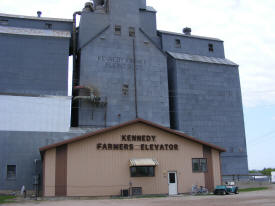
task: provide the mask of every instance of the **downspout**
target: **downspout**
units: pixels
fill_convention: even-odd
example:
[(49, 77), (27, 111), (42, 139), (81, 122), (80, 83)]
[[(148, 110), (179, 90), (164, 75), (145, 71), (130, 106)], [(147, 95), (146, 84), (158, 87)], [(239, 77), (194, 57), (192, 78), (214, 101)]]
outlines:
[(136, 118), (138, 118), (138, 114), (137, 99), (137, 84), (136, 69), (136, 48), (135, 37), (133, 40), (133, 56), (134, 72), (134, 83), (135, 99), (135, 104)]
[[(73, 73), (74, 75), (77, 71), (77, 42), (76, 25), (76, 17), (77, 15), (81, 15), (83, 13), (80, 11), (78, 11), (73, 14), (73, 32), (72, 36), (73, 44)], [(73, 86), (77, 86), (79, 79), (78, 81), (78, 77), (75, 77), (75, 74), (73, 77)]]
[[(81, 15), (81, 13), (82, 12), (78, 11), (73, 14), (73, 29), (72, 36), (73, 62), (73, 69), (72, 73), (73, 73), (72, 87), (77, 86), (79, 83), (79, 71), (77, 67), (77, 40), (76, 21), (76, 17), (77, 15)], [(73, 99), (72, 97), (71, 119), (71, 126), (74, 127), (78, 126), (78, 108), (79, 106), (77, 102), (73, 102)], [(72, 92), (72, 96), (74, 97), (75, 95), (73, 90)]]

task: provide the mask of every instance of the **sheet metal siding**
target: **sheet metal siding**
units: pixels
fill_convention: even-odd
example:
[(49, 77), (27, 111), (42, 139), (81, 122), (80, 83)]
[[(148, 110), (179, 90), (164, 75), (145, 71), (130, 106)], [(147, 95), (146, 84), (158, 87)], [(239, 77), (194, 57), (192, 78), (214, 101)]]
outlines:
[(55, 148), (46, 152), (44, 156), (44, 160), (43, 164), (45, 164), (45, 167), (43, 175), (44, 183), (43, 182), (44, 189), (43, 187), (44, 196), (51, 196), (49, 197), (55, 196), (55, 190), (56, 174), (55, 176), (56, 168), (56, 150)]
[(167, 57), (168, 73), (169, 97), (170, 115), (170, 125), (173, 130), (173, 128), (177, 128), (179, 127), (178, 125), (179, 121), (178, 120), (178, 116), (176, 111), (178, 111), (177, 96), (177, 74), (177, 70), (173, 68), (175, 68), (176, 60), (170, 56)]
[[(164, 51), (168, 51), (178, 53), (184, 53), (193, 55), (197, 55), (211, 57), (221, 58), (225, 58), (223, 42), (209, 39), (205, 39), (193, 38), (188, 37), (169, 34), (162, 34), (162, 48)], [(175, 40), (178, 39), (181, 41), (181, 48), (176, 48), (175, 45)], [(209, 49), (208, 44), (213, 44), (214, 51), (209, 53)]]
[(0, 95), (0, 130), (11, 131), (37, 131), (60, 132), (64, 132), (69, 131), (70, 125), (71, 101), (71, 97), (28, 97), (16, 96)]
[[(0, 170), (4, 172), (0, 172), (0, 190), (19, 190), (24, 184), (27, 190), (33, 190), (33, 177), (35, 169), (34, 160), (41, 158), (40, 153), (38, 148), (61, 141), (78, 136), (84, 133), (84, 131), (80, 132), (70, 132), (66, 133), (60, 132), (26, 132), (20, 131), (16, 132), (8, 131), (0, 131), (0, 145), (2, 146), (0, 152)], [(17, 169), (17, 176), (16, 181), (7, 180), (6, 168), (8, 164), (11, 165), (16, 165)]]
[(1, 47), (0, 54), (0, 92), (29, 94), (46, 95), (55, 95), (66, 96), (68, 93), (68, 65), (69, 45), (70, 39), (43, 37), (25, 36), (0, 34), (0, 43)]
[(34, 18), (36, 19), (31, 19), (16, 17), (12, 17), (8, 15), (1, 15), (0, 13), (0, 20), (8, 20), (8, 23), (4, 26), (11, 27), (27, 28), (40, 29), (48, 29), (48, 26), (45, 24), (51, 24), (53, 30), (59, 30), (72, 32), (72, 22), (60, 21), (54, 19), (50, 19), (44, 18), (46, 19), (40, 18), (42, 19)]
[(146, 11), (141, 11), (140, 14), (140, 21), (141, 27), (150, 37), (155, 38), (156, 36), (156, 27), (157, 29), (156, 20), (156, 13), (154, 13)]
[[(133, 56), (133, 38), (129, 36), (129, 27), (135, 27), (136, 43), (137, 77), (137, 104), (139, 117), (154, 122), (159, 123), (166, 126), (170, 126), (169, 112), (167, 65), (166, 56), (157, 49), (139, 30), (140, 26), (139, 6), (138, 1), (129, 1), (121, 0), (111, 4), (110, 16), (103, 14), (90, 14), (86, 13), (81, 17), (80, 28), (79, 41), (81, 45), (102, 31), (106, 26), (110, 25), (110, 28), (81, 50), (80, 71), (80, 85), (91, 86), (97, 89), (102, 97), (107, 97), (108, 102), (107, 109), (107, 126), (111, 126), (131, 120), (136, 119), (135, 108), (134, 73)], [(85, 126), (104, 127), (105, 123), (105, 109), (93, 106), (88, 102), (83, 101), (80, 103), (79, 118), (79, 126)], [(113, 34), (115, 25), (121, 25), (121, 36)], [(128, 95), (123, 95), (122, 89), (124, 84), (128, 85)], [(122, 14), (127, 14), (127, 18)]]
[(176, 99), (178, 120), (176, 129), (185, 132), (202, 140), (219, 146), (226, 149), (226, 153), (222, 154), (222, 170), (223, 174), (247, 174), (248, 170), (246, 145), (244, 123), (242, 101), (238, 68), (230, 66), (186, 61), (176, 61), (175, 67), (168, 70), (176, 70), (177, 78), (173, 83), (176, 90)]
[(205, 56), (193, 55), (183, 53), (179, 53), (169, 52), (167, 53), (172, 56), (174, 58), (178, 60), (192, 61), (197, 62), (217, 64), (225, 65), (238, 66), (238, 65), (231, 61), (227, 59), (221, 58), (209, 57)]
[[(142, 187), (144, 194), (168, 194), (168, 188), (167, 171), (177, 171), (178, 179), (178, 189), (179, 193), (190, 192), (193, 184), (204, 185), (204, 173), (192, 173), (192, 157), (201, 158), (203, 157), (202, 145), (183, 139), (143, 124), (136, 124), (119, 129), (74, 143), (68, 144), (68, 196), (91, 196), (114, 195), (120, 195), (120, 189), (129, 189), (129, 182), (131, 181), (133, 187)], [(130, 151), (102, 151), (95, 149), (98, 142), (107, 143), (120, 143), (120, 134), (145, 134), (156, 135), (156, 143), (171, 143), (180, 144), (179, 151), (142, 151), (138, 150)], [(150, 158), (155, 159), (160, 163), (155, 169), (155, 177), (146, 178), (142, 177), (138, 178), (131, 178), (129, 168), (129, 160), (134, 158)]]
[(213, 170), (214, 186), (215, 188), (217, 185), (221, 185), (221, 171), (220, 156), (220, 152), (217, 151), (212, 149), (211, 152), (212, 152), (212, 156)]
[(55, 30), (36, 29), (30, 28), (26, 28), (10, 27), (0, 26), (0, 34), (20, 35), (29, 36), (49, 37), (62, 38), (69, 38), (71, 37), (71, 33), (67, 31)]

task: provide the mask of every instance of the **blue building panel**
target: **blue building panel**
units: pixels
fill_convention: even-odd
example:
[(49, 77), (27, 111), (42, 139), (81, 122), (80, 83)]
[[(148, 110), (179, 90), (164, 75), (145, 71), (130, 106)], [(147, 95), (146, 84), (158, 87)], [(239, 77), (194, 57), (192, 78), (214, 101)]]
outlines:
[(211, 57), (221, 58), (225, 58), (224, 50), (223, 41), (215, 38), (211, 38), (191, 35), (182, 34), (170, 32), (162, 31), (158, 31), (158, 34), (161, 36), (162, 48), (165, 51), (180, 53), (184, 53), (193, 55), (197, 55)]
[(55, 95), (66, 96), (68, 93), (68, 61), (70, 38), (63, 38), (47, 36), (37, 36), (18, 34), (20, 35), (3, 33), (0, 32), (0, 46), (1, 44), (0, 57), (1, 62), (0, 69), (0, 93), (7, 93), (28, 94), (37, 95)]
[(71, 19), (65, 19), (49, 18), (37, 17), (21, 16), (17, 15), (1, 14), (0, 12), (0, 26), (14, 27), (23, 28), (42, 29), (49, 30), (55, 30), (68, 31), (72, 32), (73, 27)]
[[(176, 112), (171, 112), (171, 127), (189, 134), (204, 141), (226, 148), (227, 152), (222, 154), (222, 174), (247, 174), (248, 170), (247, 163), (247, 154), (242, 103), (238, 66), (233, 64), (233, 66), (231, 61), (227, 64), (208, 63), (196, 61), (181, 60), (177, 60), (170, 56), (168, 61), (169, 79), (170, 103), (170, 110)], [(232, 158), (238, 161), (231, 162)]]

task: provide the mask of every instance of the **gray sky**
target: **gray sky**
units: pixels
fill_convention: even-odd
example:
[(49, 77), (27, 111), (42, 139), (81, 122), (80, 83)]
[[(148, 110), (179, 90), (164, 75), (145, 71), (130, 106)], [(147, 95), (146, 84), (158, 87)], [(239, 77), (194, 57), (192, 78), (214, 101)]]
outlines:
[[(225, 51), (226, 57), (240, 65), (240, 75), (242, 88), (247, 139), (249, 159), (249, 168), (275, 167), (275, 158), (269, 158), (275, 155), (274, 147), (275, 143), (275, 61), (274, 53), (275, 49), (275, 40), (274, 36), (275, 26), (275, 15), (274, 11), (275, 5), (275, 0), (176, 0), (171, 1), (159, 0), (147, 0), (147, 5), (153, 6), (158, 12), (157, 17), (158, 29), (179, 32), (186, 26), (192, 27), (192, 34), (219, 38), (225, 41)], [(89, 0), (70, 1), (60, 0), (0, 0), (0, 12), (5, 13), (27, 15), (36, 15), (36, 11), (40, 10), (43, 12), (42, 16), (49, 17), (72, 18), (73, 11), (82, 10), (84, 3)]]

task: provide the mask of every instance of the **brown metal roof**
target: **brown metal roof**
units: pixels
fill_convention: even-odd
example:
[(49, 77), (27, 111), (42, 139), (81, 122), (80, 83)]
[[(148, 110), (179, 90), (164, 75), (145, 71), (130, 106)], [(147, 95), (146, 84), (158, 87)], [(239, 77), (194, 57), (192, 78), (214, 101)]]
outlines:
[(58, 147), (64, 145), (76, 142), (96, 135), (101, 134), (108, 132), (127, 126), (138, 123), (142, 123), (149, 126), (162, 130), (171, 134), (173, 134), (184, 138), (191, 141), (210, 147), (217, 150), (221, 152), (226, 152), (226, 150), (218, 146), (197, 139), (181, 132), (168, 128), (165, 127), (155, 123), (139, 118), (138, 119), (126, 122), (118, 125), (103, 129), (98, 130), (94, 132), (92, 132), (70, 139), (57, 143), (53, 144), (40, 148), (40, 152), (44, 152), (50, 149)]

